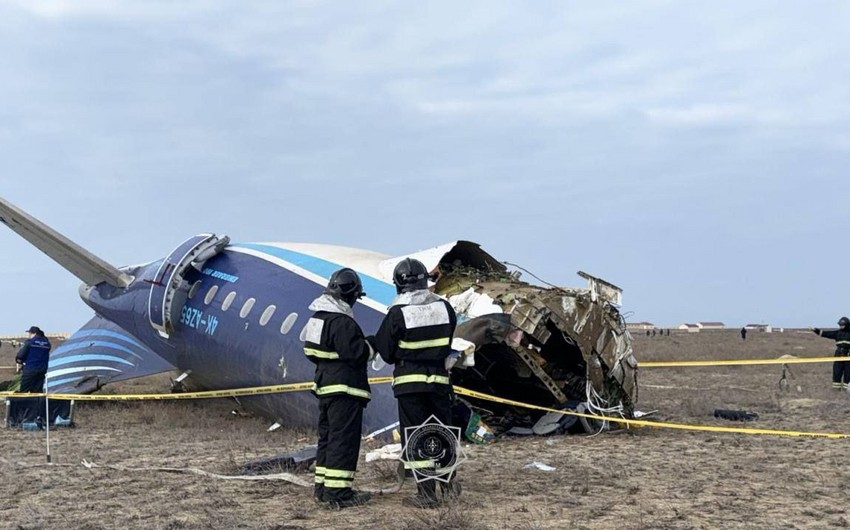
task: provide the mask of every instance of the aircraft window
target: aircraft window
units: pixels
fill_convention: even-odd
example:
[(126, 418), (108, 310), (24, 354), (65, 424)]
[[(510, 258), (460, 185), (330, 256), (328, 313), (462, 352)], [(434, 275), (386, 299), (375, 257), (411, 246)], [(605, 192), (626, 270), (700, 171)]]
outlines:
[(240, 312), (240, 317), (243, 318), (247, 317), (253, 307), (256, 300), (253, 298), (249, 298), (245, 303), (242, 308)]
[(188, 294), (188, 298), (191, 300), (197, 293), (201, 285), (201, 280), (197, 280), (191, 287)]
[(287, 334), (293, 327), (298, 317), (298, 314), (293, 312), (289, 315), (286, 318), (283, 322), (280, 330), (282, 334)]
[(216, 294), (218, 290), (218, 286), (217, 285), (213, 285), (208, 292), (204, 300), (205, 304), (209, 305), (212, 301)]
[(232, 304), (236, 296), (236, 292), (232, 291), (227, 295), (222, 304), (222, 311), (227, 311)]
[(271, 305), (266, 308), (260, 319), (260, 325), (265, 326), (270, 320), (274, 314), (276, 310), (276, 306)]

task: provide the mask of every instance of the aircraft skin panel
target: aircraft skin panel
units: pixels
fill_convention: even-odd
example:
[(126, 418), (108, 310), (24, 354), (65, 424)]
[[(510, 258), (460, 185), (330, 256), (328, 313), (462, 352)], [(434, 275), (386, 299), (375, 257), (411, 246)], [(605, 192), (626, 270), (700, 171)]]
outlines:
[(83, 327), (74, 336), (81, 339), (87, 337), (97, 337), (103, 340), (117, 340), (123, 342), (127, 345), (134, 346), (142, 349), (146, 348), (144, 345), (125, 332), (121, 333), (113, 332), (106, 328), (90, 329)]
[[(366, 296), (366, 304), (370, 300), (379, 303), (372, 308), (385, 312), (397, 293), (392, 283), (369, 274), (358, 268), (356, 263), (341, 260), (335, 261), (285, 248), (277, 245), (257, 243), (245, 243), (234, 245), (228, 248), (237, 251), (248, 249), (260, 253), (255, 255), (265, 260), (279, 265), (295, 272), (303, 271), (307, 273), (302, 275), (325, 287), (333, 272), (343, 267), (349, 267), (357, 271), (361, 279)], [(371, 268), (377, 271), (377, 262), (375, 262)]]
[[(199, 280), (201, 284), (195, 296), (187, 301), (169, 342), (176, 341), (177, 364), (181, 370), (193, 370), (188, 380), (207, 389), (234, 388), (313, 381), (315, 365), (304, 356), (300, 332), (313, 312), (307, 308), (322, 292), (331, 273), (344, 265), (327, 262), (311, 262), (306, 255), (288, 257), (306, 267), (301, 274), (289, 269), (301, 268), (283, 260), (273, 249), (268, 253), (243, 244), (230, 247), (207, 262), (201, 272), (195, 272), (186, 278), (191, 284)], [(240, 398), (240, 403), (287, 424), (314, 428), (318, 413), (318, 401), (310, 392), (299, 392)], [(390, 385), (373, 385), (373, 398), (364, 413), (364, 433), (396, 422), (397, 409)], [(376, 332), (385, 314), (385, 305), (379, 310), (359, 302), (354, 308), (355, 318), (367, 334)], [(272, 304), (276, 307), (273, 316), (264, 326), (260, 324), (261, 315)], [(386, 367), (379, 372), (369, 369), (369, 376), (391, 375), (392, 367)], [(250, 298), (256, 301), (245, 318), (239, 314)], [(226, 311), (221, 305), (231, 292), (237, 293)], [(298, 316), (289, 329), (284, 324), (294, 314)], [(208, 305), (205, 296), (215, 287), (215, 294)]]
[(334, 245), (313, 243), (271, 242), (256, 242), (251, 244), (273, 247), (298, 253), (302, 255), (321, 259), (330, 262), (338, 264), (342, 267), (349, 267), (363, 274), (391, 283), (392, 279), (391, 270), (389, 275), (383, 275), (379, 269), (379, 263), (392, 257), (385, 254), (369, 250)]
[(173, 370), (173, 366), (117, 325), (99, 316), (95, 316), (80, 330), (51, 351), (48, 371), (46, 377), (46, 387), (49, 392), (76, 393), (91, 391), (107, 383), (141, 377)]
[(434, 271), (446, 255), (455, 252), (463, 252), (465, 259), (485, 265), (490, 269), (500, 271), (506, 270), (501, 262), (486, 252), (476, 242), (457, 240), (430, 248), (394, 257), (372, 251), (348, 247), (323, 244), (278, 242), (268, 243), (253, 243), (240, 245), (263, 246), (268, 253), (269, 248), (293, 252), (312, 258), (330, 262), (354, 269), (362, 275), (366, 275), (391, 285), (393, 272), (398, 262), (406, 258), (412, 258), (421, 261), (429, 271)]
[(425, 266), (428, 271), (433, 271), (438, 265), (443, 256), (448, 253), (459, 243), (455, 241), (428, 249), (423, 251), (419, 251), (409, 255), (394, 257), (383, 260), (379, 265), (380, 274), (391, 279), (395, 266), (404, 259), (409, 257), (421, 261)]
[(69, 364), (80, 362), (98, 361), (115, 362), (117, 363), (135, 367), (134, 363), (115, 355), (99, 354), (84, 354), (80, 355), (75, 355), (53, 360), (51, 364), (53, 368)]

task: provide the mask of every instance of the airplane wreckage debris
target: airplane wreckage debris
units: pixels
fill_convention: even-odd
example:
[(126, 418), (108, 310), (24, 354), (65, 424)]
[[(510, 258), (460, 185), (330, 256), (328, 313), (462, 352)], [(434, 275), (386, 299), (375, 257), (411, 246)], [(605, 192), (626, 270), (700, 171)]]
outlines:
[[(474, 362), (458, 362), (451, 372), (453, 384), (510, 400), (560, 409), (567, 408), (594, 414), (632, 418), (637, 397), (637, 362), (632, 352), (631, 340), (620, 312), (621, 288), (582, 272), (577, 273), (588, 282), (587, 288), (540, 287), (521, 281), (517, 272), (509, 272), (506, 266), (485, 253), (476, 245), (458, 245), (439, 260), (435, 292), (447, 298), (459, 315), (455, 336), (475, 345)], [(606, 423), (580, 418), (580, 427), (576, 417), (553, 413), (545, 414), (502, 404), (465, 398), (466, 410), (455, 411), (457, 418), (467, 417), (466, 437), (472, 441), (486, 444), (499, 434), (549, 434), (559, 432), (597, 432), (607, 427)]]
[[(447, 298), (459, 316), (453, 346), (461, 339), (475, 349), (471, 363), (458, 360), (451, 372), (452, 383), (469, 389), (515, 401), (560, 409), (569, 408), (586, 413), (634, 418), (637, 395), (637, 362), (632, 353), (631, 339), (619, 310), (621, 291), (618, 287), (582, 272), (580, 276), (588, 281), (588, 288), (539, 287), (519, 280), (519, 275), (472, 243), (461, 242), (442, 258), (433, 272), (436, 276), (435, 292)], [(554, 413), (544, 413), (507, 405), (464, 397), (453, 411), (455, 425), (466, 423), (463, 435), (471, 443), (490, 444), (500, 435), (546, 435), (562, 433), (597, 433), (609, 426), (604, 422)], [(315, 445), (250, 462), (242, 469), (241, 474), (261, 474), (278, 467), (298, 472), (315, 460)], [(365, 460), (399, 460), (401, 444), (390, 444), (369, 452)], [(554, 468), (535, 462), (528, 466), (548, 471)]]
[[(305, 381), (311, 364), (297, 354), (290, 369), (279, 352), (281, 336), (261, 323), (255, 342), (242, 340), (249, 323), (244, 321), (255, 299), (246, 300), (239, 318), (225, 316), (225, 302), (216, 299), (219, 284), (203, 274), (205, 264), (217, 263), (231, 271), (241, 267), (244, 289), (266, 289), (282, 313), (301, 314), (305, 310), (291, 293), (269, 282), (267, 270), (294, 283), (297, 294), (317, 292), (316, 278), (326, 276), (320, 269), (298, 272), (279, 264), (281, 254), (316, 263), (344, 264), (368, 275), (390, 296), (392, 272), (399, 260), (412, 256), (425, 263), (435, 278), (434, 291), (448, 299), (459, 315), (455, 336), (465, 354), (452, 369), (453, 384), (508, 400), (552, 408), (573, 408), (600, 415), (634, 418), (637, 395), (637, 368), (625, 322), (620, 313), (621, 290), (613, 284), (580, 272), (588, 284), (586, 288), (543, 287), (530, 284), (471, 241), (457, 241), (413, 254), (394, 258), (370, 251), (315, 244), (280, 243), (228, 245), (229, 237), (204, 234), (189, 238), (164, 259), (120, 270), (0, 198), (0, 220), (84, 282), (79, 294), (98, 314), (70, 339), (73, 347), (60, 352), (62, 363), (90, 362), (80, 359), (84, 338), (96, 332), (131, 340), (137, 351), (113, 347), (107, 351), (119, 360), (107, 367), (99, 357), (93, 365), (78, 364), (72, 368), (76, 376), (60, 381), (77, 393), (94, 391), (107, 383), (180, 368), (185, 374), (175, 382), (208, 390), (248, 386), (290, 377)], [(507, 432), (544, 434), (571, 429), (576, 417), (541, 412), (469, 397), (454, 423), (466, 424), (466, 438), (485, 443)], [(275, 419), (290, 416), (293, 425), (313, 424), (314, 403), (303, 396), (268, 395), (248, 396), (239, 402), (248, 409)], [(193, 287), (212, 282), (203, 303), (221, 316), (221, 328), (198, 332), (197, 326), (179, 322), (181, 307), (203, 312), (188, 305)], [(383, 428), (396, 407), (389, 389), (377, 390), (363, 423), (368, 429)], [(364, 312), (375, 323), (388, 300), (374, 301)], [(583, 419), (584, 431), (604, 430), (605, 422)], [(284, 342), (294, 353), (302, 346), (293, 333)], [(280, 329), (284, 336), (294, 322), (287, 317)], [(125, 353), (142, 362), (123, 360)], [(389, 376), (388, 367), (379, 371)]]

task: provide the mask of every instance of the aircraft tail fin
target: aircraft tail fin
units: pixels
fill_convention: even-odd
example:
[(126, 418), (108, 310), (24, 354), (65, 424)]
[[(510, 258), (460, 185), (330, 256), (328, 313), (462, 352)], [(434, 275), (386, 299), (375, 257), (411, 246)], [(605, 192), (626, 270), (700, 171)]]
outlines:
[(46, 376), (47, 388), (52, 393), (88, 393), (96, 390), (109, 383), (131, 379), (174, 370), (175, 367), (121, 327), (99, 316), (95, 316), (89, 322), (50, 353), (49, 367)]
[(104, 260), (98, 257), (40, 221), (0, 197), (0, 221), (88, 285), (94, 285), (105, 282), (120, 289), (131, 284), (132, 278)]

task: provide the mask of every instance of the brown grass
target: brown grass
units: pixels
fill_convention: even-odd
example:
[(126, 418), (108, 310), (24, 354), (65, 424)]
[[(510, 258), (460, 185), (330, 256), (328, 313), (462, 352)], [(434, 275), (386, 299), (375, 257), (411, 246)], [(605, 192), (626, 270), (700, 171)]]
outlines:
[[(123, 472), (102, 468), (86, 469), (80, 461), (127, 467), (195, 467), (219, 473), (233, 473), (244, 461), (313, 443), (313, 433), (283, 429), (268, 434), (268, 421), (229, 414), (236, 404), (226, 399), (200, 402), (80, 404), (76, 429), (53, 430), (51, 436), (54, 466), (45, 466), (44, 434), (0, 429), (0, 472), (5, 479), (0, 487), (0, 528), (53, 529), (176, 529), (241, 528), (271, 530), (350, 528), (526, 529), (787, 528), (847, 528), (850, 520), (846, 513), (848, 440), (766, 437), (644, 429), (595, 437), (565, 436), (501, 440), (490, 447), (469, 446), (470, 461), (460, 470), (465, 495), (442, 510), (421, 512), (401, 507), (401, 499), (415, 490), (410, 483), (398, 494), (378, 496), (368, 506), (335, 512), (316, 506), (308, 489), (281, 482), (230, 482), (189, 475), (147, 471)], [(748, 425), (771, 428), (850, 432), (850, 397), (830, 389), (830, 364), (792, 366), (800, 392), (779, 390), (780, 366), (641, 370), (640, 410), (659, 409), (658, 419), (710, 425), (742, 425), (713, 418), (715, 407), (758, 411), (760, 420)], [(734, 331), (636, 339), (636, 352), (640, 360), (831, 355), (832, 343), (809, 334), (752, 335), (745, 344)], [(361, 463), (357, 482), (365, 487), (389, 486), (394, 480), (394, 465)], [(168, 376), (162, 375), (117, 386), (114, 391), (168, 391)], [(552, 473), (522, 468), (534, 459), (556, 467)], [(8, 350), (0, 350), (0, 367), (8, 362)]]

